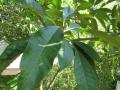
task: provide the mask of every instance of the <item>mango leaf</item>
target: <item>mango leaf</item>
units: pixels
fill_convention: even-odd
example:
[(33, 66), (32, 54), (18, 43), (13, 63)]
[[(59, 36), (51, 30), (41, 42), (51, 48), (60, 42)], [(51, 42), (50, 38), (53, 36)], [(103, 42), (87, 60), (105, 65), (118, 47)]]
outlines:
[(74, 10), (69, 7), (64, 7), (63, 12), (63, 17), (64, 21), (72, 16), (74, 12)]
[(102, 19), (106, 21), (110, 20), (109, 16), (110, 15), (106, 14), (110, 12), (106, 12), (110, 10), (100, 9), (99, 9), (94, 11), (95, 13), (95, 17), (97, 14), (97, 16), (102, 18)]
[(0, 69), (0, 74), (10, 63), (22, 53), (26, 47), (27, 43), (28, 43), (28, 39), (19, 39), (21, 40), (17, 40), (12, 43), (9, 45), (7, 47), (1, 55), (0, 58), (0, 66), (1, 64)]
[(61, 0), (52, 0), (52, 4), (58, 9), (62, 8), (61, 7), (61, 2), (62, 4)]
[(91, 58), (93, 60), (100, 61), (100, 58), (97, 52), (90, 46), (84, 43), (80, 42), (73, 42), (75, 46), (79, 48), (80, 51), (88, 55), (90, 59)]
[[(91, 27), (95, 30), (98, 30), (98, 27), (97, 22), (93, 16), (89, 14), (79, 14), (76, 16), (80, 19), (84, 19), (80, 21), (82, 22), (80, 23), (82, 23)], [(90, 21), (90, 22), (89, 23), (89, 21)]]
[(93, 5), (95, 1), (96, 0), (89, 0), (89, 2)]
[(76, 49), (75, 50), (75, 54), (74, 67), (75, 75), (77, 86), (76, 85), (76, 90), (98, 90), (98, 85), (97, 76), (95, 71), (91, 64), (90, 64), (84, 55)]
[(55, 58), (56, 57), (61, 45), (61, 41), (63, 40), (63, 33), (61, 29), (59, 27), (55, 26), (47, 26), (49, 27), (42, 28), (32, 36), (31, 37), (28, 43), (26, 50), (24, 52), (23, 56), (21, 60), (21, 64), (20, 66), (21, 70), (21, 74), (19, 82), (18, 90), (29, 90), (34, 89), (39, 86), (40, 81), (44, 78), (45, 74), (46, 76), (47, 74), (52, 67), (53, 63), (53, 62)]
[(98, 11), (98, 13), (102, 12), (107, 13), (111, 13), (113, 11), (111, 9), (107, 8), (98, 8), (100, 9), (96, 9), (95, 12), (97, 13)]
[(76, 23), (72, 23), (67, 27), (66, 26), (65, 30), (72, 30), (77, 32), (81, 32), (80, 27), (80, 25)]
[(117, 12), (118, 14), (117, 9), (117, 5), (115, 5), (112, 10), (112, 17), (114, 17), (118, 15)]
[(79, 10), (89, 9), (93, 6), (92, 5), (90, 2), (84, 1), (82, 2), (81, 2), (79, 6), (76, 8)]
[(73, 50), (69, 43), (66, 41), (65, 40), (62, 44), (62, 46), (58, 54), (58, 58), (60, 67), (62, 69), (66, 68), (68, 66), (72, 65), (72, 63), (74, 56)]
[(104, 18), (100, 18), (102, 17), (98, 14), (96, 16), (97, 19), (104, 28), (106, 29), (106, 26)]
[(45, 13), (45, 12), (43, 8), (39, 3), (34, 0), (16, 0), (17, 2), (21, 2), (22, 3), (30, 6), (34, 8), (40, 12), (42, 12), (40, 13), (44, 15)]
[(120, 48), (120, 36), (116, 35), (118, 34), (113, 34), (105, 32), (100, 31), (90, 30), (89, 32), (93, 34), (95, 36), (101, 37), (100, 38), (100, 39), (105, 41), (106, 42), (107, 42), (114, 47), (119, 48)]

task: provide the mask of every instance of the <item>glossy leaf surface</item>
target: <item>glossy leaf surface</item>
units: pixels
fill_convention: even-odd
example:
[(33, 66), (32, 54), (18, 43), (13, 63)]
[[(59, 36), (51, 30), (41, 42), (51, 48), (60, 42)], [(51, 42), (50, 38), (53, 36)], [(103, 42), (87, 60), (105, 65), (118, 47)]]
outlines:
[(29, 42), (25, 51), (22, 58), (21, 64), (20, 68), (21, 66), (21, 72), (22, 72), (21, 76), (18, 90), (30, 90), (35, 88), (39, 86), (39, 82), (42, 80), (45, 75), (47, 75), (47, 74), (52, 67), (53, 62), (60, 48), (62, 39), (63, 39), (63, 33), (61, 29), (59, 27), (55, 26), (47, 26), (49, 27), (42, 28), (30, 38)]
[(77, 90), (99, 90), (97, 89), (98, 87), (97, 78), (96, 73), (93, 68), (91, 64), (90, 64), (86, 58), (80, 51), (76, 50), (75, 51), (75, 58), (74, 63), (75, 75), (77, 84), (76, 89)]

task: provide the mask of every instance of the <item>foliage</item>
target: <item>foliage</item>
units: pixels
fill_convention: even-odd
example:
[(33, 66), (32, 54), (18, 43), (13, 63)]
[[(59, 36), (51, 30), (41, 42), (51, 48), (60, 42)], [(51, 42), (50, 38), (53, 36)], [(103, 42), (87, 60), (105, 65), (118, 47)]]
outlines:
[[(98, 64), (98, 68), (96, 74), (96, 69), (95, 67), (96, 61), (100, 61), (104, 62), (106, 59), (103, 58), (106, 53), (109, 53), (107, 59), (111, 61), (115, 59), (118, 60), (119, 53), (115, 53), (120, 51), (120, 37), (119, 33), (120, 27), (119, 28), (120, 20), (120, 10), (119, 1), (113, 0), (70, 0), (66, 2), (63, 0), (37, 0), (39, 1), (33, 0), (3, 0), (3, 4), (1, 4), (1, 13), (0, 17), (1, 21), (1, 27), (0, 25), (1, 30), (0, 37), (5, 40), (11, 42), (11, 43), (5, 50), (0, 57), (0, 64), (2, 64), (0, 67), (4, 69), (13, 59), (18, 54), (23, 53), (20, 66), (21, 72), (18, 78), (18, 86), (17, 90), (33, 90), (38, 89), (44, 79), (48, 74), (52, 67), (54, 59), (57, 57), (59, 58), (60, 67), (59, 71), (63, 70), (69, 66), (74, 66), (74, 73), (76, 82), (75, 89), (80, 90), (98, 90), (100, 82), (98, 83), (97, 73), (101, 74), (103, 73), (99, 71), (99, 66), (103, 66)], [(116, 68), (118, 61), (111, 63)], [(115, 58), (110, 59), (112, 54)], [(27, 38), (27, 41), (26, 41), (22, 38)], [(105, 66), (108, 64), (102, 64)], [(4, 60), (1, 58), (4, 57)], [(112, 62), (108, 62), (109, 64)], [(111, 5), (111, 7), (108, 6)], [(98, 53), (96, 53), (99, 52), (99, 56)], [(109, 67), (104, 67), (107, 68)]]

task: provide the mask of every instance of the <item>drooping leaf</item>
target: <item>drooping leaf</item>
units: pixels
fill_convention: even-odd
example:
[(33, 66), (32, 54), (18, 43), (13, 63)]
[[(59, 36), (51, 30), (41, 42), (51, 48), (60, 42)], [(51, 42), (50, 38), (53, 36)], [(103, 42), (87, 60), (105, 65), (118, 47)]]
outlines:
[(80, 42), (73, 42), (75, 46), (77, 46), (80, 51), (86, 54), (93, 60), (100, 61), (100, 57), (96, 51), (90, 46), (84, 43)]
[(26, 47), (27, 43), (28, 43), (28, 39), (19, 39), (21, 40), (17, 40), (12, 43), (9, 45), (7, 47), (1, 55), (0, 58), (0, 74), (10, 63), (22, 53)]
[(101, 9), (99, 9), (94, 11), (95, 12), (95, 16), (99, 16), (97, 17), (101, 18), (106, 21), (110, 20), (109, 15), (106, 13), (109, 13)]
[(98, 14), (96, 16), (97, 19), (104, 28), (106, 29), (106, 26), (104, 18), (100, 18), (102, 17)]
[(95, 30), (98, 30), (98, 27), (97, 22), (93, 16), (89, 14), (79, 14), (76, 16), (80, 19), (84, 19), (80, 21), (82, 22), (81, 23), (85, 24), (87, 26), (91, 27)]
[(97, 87), (98, 89), (98, 84), (96, 72), (95, 71), (91, 64), (90, 64), (86, 58), (82, 53), (83, 52), (81, 52), (76, 49), (75, 52), (75, 53), (74, 68), (76, 80), (77, 83), (76, 90), (98, 90)]
[(60, 48), (62, 39), (63, 39), (63, 33), (61, 29), (59, 27), (55, 26), (47, 26), (49, 27), (42, 28), (32, 36), (31, 37), (29, 41), (26, 49), (24, 53), (22, 58), (20, 67), (21, 69), (21, 75), (20, 77), (18, 90), (30, 90), (36, 88), (34, 87), (38, 87), (40, 82), (49, 71), (52, 67), (53, 62)]
[(72, 63), (74, 56), (73, 50), (69, 43), (66, 41), (65, 40), (62, 44), (62, 46), (58, 54), (58, 58), (60, 67), (62, 69), (66, 68), (68, 66), (72, 65)]

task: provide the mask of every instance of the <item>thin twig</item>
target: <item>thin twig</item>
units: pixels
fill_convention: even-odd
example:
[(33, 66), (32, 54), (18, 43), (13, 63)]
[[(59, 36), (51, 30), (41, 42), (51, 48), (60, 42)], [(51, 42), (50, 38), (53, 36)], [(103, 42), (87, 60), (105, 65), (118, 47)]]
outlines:
[(82, 38), (74, 39), (71, 41), (75, 41), (88, 40), (98, 40), (100, 38), (96, 37), (91, 37), (89, 38)]
[(50, 90), (52, 84), (53, 86), (54, 82), (55, 81), (57, 76), (61, 70), (59, 69), (58, 69), (53, 78), (48, 86), (46, 90)]

